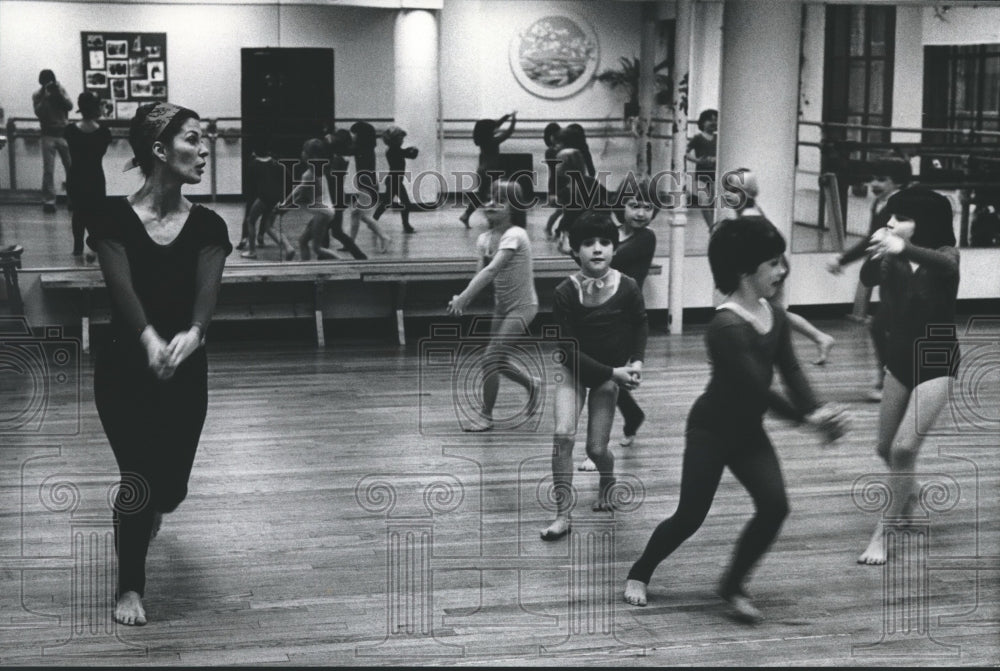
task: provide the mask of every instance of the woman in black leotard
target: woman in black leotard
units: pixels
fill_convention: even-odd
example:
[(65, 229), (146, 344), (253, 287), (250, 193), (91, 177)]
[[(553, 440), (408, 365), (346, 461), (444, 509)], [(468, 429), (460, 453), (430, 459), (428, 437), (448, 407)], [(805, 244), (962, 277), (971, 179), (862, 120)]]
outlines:
[(84, 237), (87, 224), (106, 195), (106, 185), (102, 162), (107, 149), (112, 141), (110, 130), (99, 122), (101, 114), (101, 104), (99, 98), (91, 92), (83, 92), (78, 98), (78, 107), (83, 119), (67, 126), (64, 135), (68, 145), (71, 159), (67, 182), (68, 196), (73, 205), (72, 224), (74, 257), (83, 255)]
[[(743, 582), (776, 536), (789, 509), (777, 455), (762, 426), (762, 415), (769, 407), (787, 417), (819, 428), (832, 440), (844, 431), (844, 415), (833, 407), (819, 407), (792, 349), (788, 320), (782, 308), (767, 301), (779, 290), (787, 270), (781, 259), (786, 245), (778, 230), (763, 216), (724, 221), (716, 229), (709, 242), (709, 259), (715, 283), (728, 300), (719, 307), (705, 335), (713, 370), (705, 392), (697, 399), (688, 416), (679, 503), (674, 515), (656, 527), (643, 553), (630, 569), (625, 592), (625, 601), (638, 606), (646, 605), (646, 587), (656, 567), (700, 527), (709, 511), (724, 468), (728, 468), (752, 495), (757, 511), (741, 535), (730, 565), (717, 590), (730, 606), (732, 616), (752, 623), (762, 617), (743, 591)], [(791, 402), (770, 388), (776, 364), (791, 392)]]
[(226, 256), (232, 251), (225, 222), (214, 212), (181, 196), (182, 185), (200, 183), (208, 154), (197, 113), (162, 101), (140, 107), (131, 123), (129, 138), (135, 157), (132, 162), (145, 176), (144, 184), (130, 197), (106, 199), (100, 212), (90, 224), (88, 245), (97, 252), (111, 300), (112, 324), (110, 338), (98, 344), (95, 372), (95, 402), (122, 476), (114, 511), (116, 548), (119, 562), (115, 620), (128, 626), (147, 623), (142, 601), (145, 585), (145, 559), (151, 536), (155, 536), (162, 514), (173, 511), (186, 496), (188, 481), (207, 410), (207, 362), (204, 337), (215, 305)]
[[(947, 198), (925, 187), (915, 186), (900, 191), (893, 199), (893, 213), (886, 226), (872, 234), (868, 260), (862, 266), (861, 279), (866, 286), (879, 285), (882, 321), (887, 330), (886, 369), (880, 412), (877, 452), (893, 472), (891, 501), (884, 519), (905, 517), (915, 498), (913, 473), (922, 441), (949, 398), (950, 382), (957, 370), (959, 353), (954, 324), (959, 277), (959, 253), (955, 245), (952, 208)], [(864, 564), (885, 564), (887, 556), (881, 521), (876, 527), (867, 548), (857, 561)]]

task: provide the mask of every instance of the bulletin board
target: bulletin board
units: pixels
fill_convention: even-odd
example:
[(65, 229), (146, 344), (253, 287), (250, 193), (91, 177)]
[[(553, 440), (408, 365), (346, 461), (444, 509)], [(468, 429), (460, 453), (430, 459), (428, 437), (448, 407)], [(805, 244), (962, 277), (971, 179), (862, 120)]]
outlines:
[(83, 77), (83, 90), (94, 93), (101, 100), (103, 117), (109, 119), (131, 119), (140, 105), (159, 100), (168, 100), (166, 45), (166, 33), (148, 33), (87, 31), (81, 33)]

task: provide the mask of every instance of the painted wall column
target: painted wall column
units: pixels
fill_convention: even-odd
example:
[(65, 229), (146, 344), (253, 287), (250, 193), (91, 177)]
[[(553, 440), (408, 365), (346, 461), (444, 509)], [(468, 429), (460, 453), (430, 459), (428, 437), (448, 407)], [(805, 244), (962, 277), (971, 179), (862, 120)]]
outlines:
[(687, 143), (688, 102), (690, 53), (690, 38), (693, 28), (693, 0), (677, 0), (673, 86), (672, 171), (676, 174), (675, 184), (659, 184), (657, 189), (673, 191), (677, 200), (671, 212), (670, 225), (669, 300), (668, 305), (670, 318), (669, 331), (672, 335), (683, 333), (683, 318), (684, 290), (683, 281), (685, 246), (685, 228), (687, 224), (688, 210), (679, 185), (687, 184), (685, 152)]
[(412, 180), (406, 185), (414, 202), (432, 202), (442, 190), (447, 191), (447, 186), (434, 179), (419, 176), (423, 173), (441, 170), (441, 145), (439, 129), (440, 111), (439, 50), (439, 17), (436, 12), (427, 10), (400, 10), (396, 16), (394, 31), (394, 97), (393, 114), (396, 124), (408, 132), (403, 146), (413, 146), (419, 149), (418, 158), (406, 161)]
[(717, 160), (717, 177), (740, 167), (748, 167), (757, 174), (760, 190), (758, 201), (768, 217), (789, 241), (792, 228), (797, 127), (802, 4), (800, 0), (777, 3), (766, 0), (726, 0), (723, 21), (723, 49)]

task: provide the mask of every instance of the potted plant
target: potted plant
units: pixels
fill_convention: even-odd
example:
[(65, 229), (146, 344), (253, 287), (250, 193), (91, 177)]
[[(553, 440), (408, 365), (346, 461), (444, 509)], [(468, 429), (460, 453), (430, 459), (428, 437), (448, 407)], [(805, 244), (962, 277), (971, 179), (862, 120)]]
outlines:
[[(607, 69), (597, 75), (596, 79), (614, 89), (623, 89), (628, 97), (624, 109), (625, 119), (639, 116), (640, 109), (639, 98), (640, 61), (637, 57), (622, 57), (619, 59), (620, 67), (612, 69)], [(667, 59), (654, 66), (654, 80), (656, 88), (655, 99), (655, 104), (659, 105), (670, 104), (672, 95), (672, 84), (669, 72), (669, 64)]]

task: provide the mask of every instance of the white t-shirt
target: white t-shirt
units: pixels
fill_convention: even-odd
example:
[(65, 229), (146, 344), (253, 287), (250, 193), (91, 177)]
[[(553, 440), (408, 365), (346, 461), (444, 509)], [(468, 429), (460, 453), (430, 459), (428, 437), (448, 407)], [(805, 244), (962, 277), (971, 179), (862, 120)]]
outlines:
[(477, 252), (487, 259), (487, 265), (499, 250), (504, 249), (511, 250), (512, 254), (507, 263), (500, 269), (493, 282), (496, 312), (504, 314), (517, 307), (539, 304), (534, 285), (533, 266), (530, 241), (525, 230), (518, 226), (511, 226), (500, 235), (495, 231), (487, 231), (480, 235), (477, 241)]

